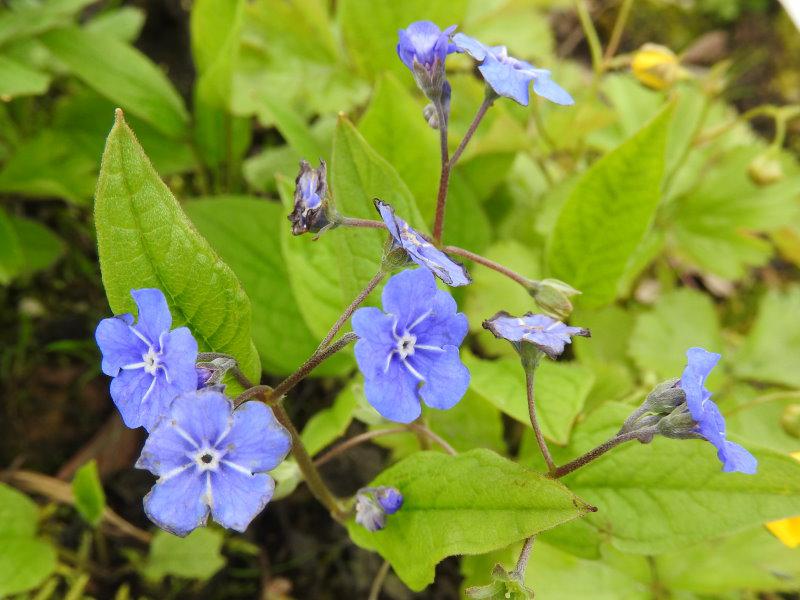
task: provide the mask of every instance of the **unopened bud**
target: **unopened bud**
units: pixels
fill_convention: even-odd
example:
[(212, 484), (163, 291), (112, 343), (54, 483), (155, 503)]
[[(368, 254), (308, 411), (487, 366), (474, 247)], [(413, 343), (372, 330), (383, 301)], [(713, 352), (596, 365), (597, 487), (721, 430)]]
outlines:
[(665, 416), (658, 421), (657, 429), (657, 433), (666, 437), (676, 439), (689, 439), (701, 437), (697, 431), (697, 424), (687, 409), (683, 407), (675, 410), (672, 414)]
[(800, 438), (800, 404), (792, 404), (785, 407), (780, 420), (781, 426), (788, 435), (796, 438)]
[(674, 378), (663, 382), (656, 386), (648, 395), (645, 401), (645, 406), (649, 412), (661, 415), (666, 415), (672, 413), (675, 409), (686, 401), (685, 392), (679, 386), (680, 379)]
[(236, 360), (231, 357), (217, 357), (212, 360), (207, 362), (198, 362), (196, 367), (198, 382), (198, 389), (219, 384), (229, 370), (237, 365)]
[(393, 487), (382, 486), (374, 488), (363, 488), (358, 491), (356, 496), (355, 515), (356, 522), (370, 531), (377, 531), (383, 529), (386, 525), (387, 516), (396, 513), (403, 506), (403, 497), (400, 491)]
[(439, 129), (439, 121), (436, 109), (433, 103), (428, 103), (423, 109), (423, 115), (429, 126), (433, 129)]
[(320, 161), (320, 166), (316, 169), (311, 167), (307, 161), (303, 160), (300, 163), (300, 170), (295, 182), (294, 203), (293, 211), (288, 217), (292, 225), (292, 233), (297, 236), (307, 232), (318, 233), (327, 228), (335, 221), (335, 212), (329, 202), (326, 169), (326, 161)]
[(751, 180), (759, 186), (766, 186), (784, 179), (784, 172), (781, 164), (777, 157), (771, 152), (768, 151), (759, 155), (752, 160), (748, 166), (747, 172)]
[(646, 86), (657, 90), (661, 90), (671, 86), (679, 77), (683, 71), (679, 63), (679, 59), (672, 50), (664, 46), (650, 43), (646, 43), (634, 53), (631, 64), (631, 68), (634, 75), (640, 82)]
[(573, 312), (573, 306), (570, 298), (581, 293), (580, 291), (562, 281), (555, 279), (545, 279), (540, 281), (532, 281), (528, 288), (528, 292), (534, 299), (543, 312), (560, 320), (565, 320)]

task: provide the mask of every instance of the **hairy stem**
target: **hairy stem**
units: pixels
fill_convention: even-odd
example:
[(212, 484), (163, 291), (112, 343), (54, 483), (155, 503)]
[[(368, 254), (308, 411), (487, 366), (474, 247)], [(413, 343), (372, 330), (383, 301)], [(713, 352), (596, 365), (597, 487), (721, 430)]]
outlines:
[(458, 453), (442, 438), (429, 429), (418, 424), (413, 423), (399, 427), (383, 429), (369, 431), (359, 434), (348, 439), (314, 459), (314, 465), (318, 467), (323, 465), (340, 455), (353, 448), (376, 438), (402, 433), (414, 432), (424, 436), (440, 446), (444, 451), (451, 455)]
[(446, 115), (443, 107), (441, 101), (435, 101), (434, 105), (436, 109), (439, 126), (440, 142), (441, 168), (433, 233), (434, 242), (438, 245), (441, 241), (444, 225), (444, 221), (446, 204), (450, 173), (450, 162), (448, 149), (447, 136), (448, 125)]
[(655, 428), (648, 428), (648, 429), (629, 432), (614, 437), (570, 462), (551, 471), (549, 476), (553, 478), (560, 478), (580, 468), (598, 458), (615, 447), (623, 443), (630, 441), (644, 439), (648, 436), (652, 436), (655, 432)]
[(324, 482), (300, 438), (299, 433), (280, 402), (273, 407), (277, 419), (289, 432), (292, 438), (292, 454), (295, 459), (307, 485), (315, 498), (327, 508), (335, 520), (342, 521), (347, 517), (339, 502)]
[(535, 366), (525, 367), (526, 373), (526, 386), (528, 406), (528, 410), (531, 423), (537, 442), (546, 464), (549, 472), (553, 473), (556, 467), (549, 449), (538, 422), (535, 405), (535, 391), (534, 387), (535, 381)]
[(493, 92), (487, 92), (485, 97), (467, 131), (464, 137), (457, 148), (454, 152), (449, 161), (449, 169), (451, 170), (461, 156), (469, 142), (472, 138), (480, 123), (488, 110), (492, 105), (497, 97)]
[(515, 567), (513, 573), (523, 579), (526, 570), (535, 539), (535, 535), (526, 539), (521, 551)]
[(331, 341), (344, 324), (358, 307), (369, 295), (377, 286), (385, 276), (384, 270), (379, 270), (368, 283), (366, 286), (349, 305), (333, 325), (317, 348), (315, 354), (320, 352), (329, 345)]
[(338, 223), (341, 226), (366, 228), (386, 228), (385, 224), (381, 221), (349, 217), (340, 217)]
[(442, 249), (445, 253), (462, 257), (473, 261), (497, 272), (513, 280), (526, 288), (531, 287), (533, 281), (500, 264), (485, 257), (462, 248), (455, 246), (444, 246)]

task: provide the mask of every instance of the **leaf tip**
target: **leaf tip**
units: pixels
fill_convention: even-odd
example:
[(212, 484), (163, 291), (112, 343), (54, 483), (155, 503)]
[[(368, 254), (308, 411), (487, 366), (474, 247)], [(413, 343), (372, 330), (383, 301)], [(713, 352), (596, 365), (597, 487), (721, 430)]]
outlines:
[(115, 110), (115, 125), (119, 125), (125, 122), (123, 110), (121, 108), (117, 107)]

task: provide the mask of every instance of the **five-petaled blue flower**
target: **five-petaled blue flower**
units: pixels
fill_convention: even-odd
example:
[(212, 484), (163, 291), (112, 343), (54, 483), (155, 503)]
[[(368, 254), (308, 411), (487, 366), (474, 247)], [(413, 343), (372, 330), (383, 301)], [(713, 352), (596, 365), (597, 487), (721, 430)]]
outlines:
[(549, 70), (536, 68), (529, 63), (509, 56), (505, 46), (488, 46), (462, 33), (453, 36), (453, 42), (459, 50), (468, 54), (481, 64), (479, 70), (487, 83), (498, 95), (510, 98), (525, 106), (529, 105), (529, 85), (533, 80), (533, 90), (538, 95), (559, 105), (571, 105), (575, 102), (568, 92), (552, 81)]
[(698, 347), (687, 350), (687, 365), (681, 376), (680, 385), (685, 393), (688, 408), (696, 424), (698, 433), (714, 445), (717, 449), (718, 458), (723, 464), (723, 470), (727, 472), (740, 472), (753, 475), (757, 468), (757, 459), (743, 447), (726, 439), (726, 427), (724, 418), (716, 405), (711, 399), (712, 394), (705, 387), (705, 380), (721, 358), (720, 354), (710, 352)]
[(413, 262), (428, 269), (445, 283), (451, 286), (461, 286), (469, 284), (471, 280), (464, 266), (452, 260), (443, 252), (437, 248), (418, 232), (412, 228), (402, 219), (395, 215), (394, 209), (389, 205), (379, 200), (375, 200), (376, 207), (396, 245), (405, 250)]
[(449, 84), (446, 80), (444, 64), (448, 54), (456, 51), (456, 47), (450, 42), (449, 37), (457, 26), (452, 26), (442, 31), (437, 25), (430, 21), (418, 21), (409, 25), (407, 29), (398, 30), (398, 39), (397, 52), (401, 60), (412, 72), (418, 85), (429, 98), (435, 101), (441, 101), (445, 112), (448, 113), (451, 92)]
[(126, 426), (133, 428), (141, 426), (150, 431), (176, 396), (197, 389), (198, 377), (195, 367), (198, 345), (188, 328), (181, 327), (171, 331), (172, 318), (164, 295), (159, 289), (138, 289), (130, 292), (138, 308), (138, 319), (135, 324), (132, 314), (124, 314), (102, 320), (96, 330), (95, 337), (102, 354), (102, 371), (113, 378), (110, 387), (111, 397), (119, 410)]
[(572, 336), (590, 337), (590, 333), (587, 329), (569, 326), (562, 322), (542, 314), (527, 313), (521, 317), (515, 317), (506, 312), (502, 311), (485, 321), (482, 326), (490, 331), (498, 338), (505, 339), (515, 344), (526, 343), (532, 344), (551, 358), (555, 359), (563, 352), (566, 344), (571, 343)]
[(158, 480), (143, 501), (147, 516), (160, 527), (182, 537), (206, 523), (209, 513), (218, 524), (242, 532), (255, 516), (264, 509), (274, 491), (274, 480), (264, 472), (276, 468), (290, 450), (291, 436), (276, 420), (270, 408), (257, 401), (246, 402), (234, 410), (232, 402), (216, 386), (181, 395), (174, 400), (168, 413), (149, 435), (136, 466), (158, 476)]
[(365, 378), (365, 394), (368, 401), (384, 418), (397, 422), (410, 423), (421, 414), (421, 400), (434, 409), (448, 409), (458, 403), (469, 387), (470, 373), (460, 360), (459, 348), (468, 330), (467, 318), (458, 312), (455, 301), (448, 293), (438, 290), (432, 275), (426, 268), (402, 271), (388, 280), (382, 295), (383, 311), (374, 307), (364, 307), (356, 311), (352, 319), (353, 329), (360, 338), (354, 347), (358, 365)]

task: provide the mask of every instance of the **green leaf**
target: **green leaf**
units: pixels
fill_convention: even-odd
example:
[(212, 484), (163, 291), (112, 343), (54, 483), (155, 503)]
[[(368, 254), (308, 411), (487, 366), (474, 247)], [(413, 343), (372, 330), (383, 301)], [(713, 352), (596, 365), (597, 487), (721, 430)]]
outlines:
[(412, 80), (411, 74), (399, 59), (396, 52), (397, 34), (398, 29), (404, 29), (412, 22), (420, 20), (430, 20), (439, 24), (442, 28), (462, 22), (467, 4), (466, 0), (452, 0), (448, 2), (431, 2), (427, 0), (405, 0), (401, 2), (371, 2), (367, 0), (341, 0), (338, 4), (338, 15), (345, 41), (359, 70), (364, 74), (373, 78), (389, 70), (399, 77), (401, 72), (410, 84)]
[(117, 38), (124, 42), (132, 43), (138, 38), (145, 23), (146, 15), (143, 9), (132, 6), (123, 6), (121, 7), (105, 11), (87, 23), (85, 27), (90, 31)]
[(389, 561), (397, 574), (412, 590), (418, 591), (434, 580), (435, 565), (445, 557), (460, 554), (479, 554), (502, 548), (509, 544), (583, 515), (590, 508), (561, 484), (503, 458), (488, 450), (479, 449), (455, 456), (434, 452), (417, 453), (391, 467), (378, 476), (371, 485), (385, 485), (397, 487), (405, 497), (401, 511), (389, 517), (385, 529), (372, 533), (351, 520), (346, 524), (351, 537), (359, 546), (376, 551)]
[[(559, 363), (543, 360), (536, 371), (535, 388), (537, 415), (545, 437), (561, 446), (568, 442), (573, 423), (581, 410), (594, 382), (594, 375), (591, 370), (576, 363)], [(509, 416), (526, 425), (530, 424), (526, 392), (525, 374), (518, 358), (503, 358), (491, 361), (481, 360), (465, 352), (463, 358), (471, 373), (470, 388)]]
[(687, 288), (682, 288), (670, 292), (661, 297), (653, 309), (638, 316), (630, 339), (629, 354), (641, 369), (653, 371), (662, 379), (680, 376), (686, 361), (685, 351), (692, 346), (700, 346), (711, 352), (720, 352), (722, 348), (722, 341), (715, 308), (709, 296)]
[(99, 476), (96, 461), (91, 460), (80, 467), (75, 474), (72, 483), (72, 489), (75, 499), (75, 507), (80, 514), (89, 524), (96, 526), (101, 522), (106, 505), (105, 494)]
[(29, 67), (7, 56), (0, 55), (0, 97), (6, 101), (18, 96), (39, 95), (46, 92), (50, 83), (50, 78), (47, 74)]
[(344, 434), (352, 421), (354, 411), (357, 405), (357, 395), (351, 382), (338, 394), (332, 406), (317, 412), (308, 421), (301, 434), (301, 439), (308, 453), (313, 456)]
[[(183, 207), (197, 228), (235, 273), (253, 305), (253, 337), (265, 371), (282, 375), (291, 373), (313, 353), (319, 341), (306, 326), (291, 289), (286, 265), (282, 259), (280, 245), (281, 229), (288, 229), (289, 225), (279, 204), (253, 198), (232, 196), (190, 201)], [(319, 367), (315, 374), (341, 373), (342, 367), (351, 364), (345, 355), (337, 355)]]
[[(800, 463), (785, 454), (766, 449), (748, 446), (758, 461), (758, 473), (754, 476), (723, 472), (714, 447), (705, 440), (675, 440), (658, 437), (645, 446), (635, 441), (621, 446), (564, 478), (565, 485), (598, 507), (598, 512), (588, 517), (590, 522), (608, 535), (617, 548), (626, 552), (654, 554), (680, 548), (725, 534), (737, 532), (764, 522), (796, 515), (800, 502)], [(571, 446), (564, 455), (577, 456), (613, 436), (631, 407), (609, 403), (599, 409), (574, 433)]]
[(164, 74), (144, 55), (132, 47), (110, 36), (75, 27), (67, 27), (46, 33), (40, 38), (47, 48), (79, 78), (92, 88), (171, 137), (184, 137), (187, 132), (189, 118), (181, 98)]
[(156, 530), (144, 569), (144, 575), (150, 580), (160, 580), (169, 575), (190, 579), (197, 579), (203, 581), (209, 579), (224, 566), (226, 561), (220, 552), (223, 541), (223, 534), (216, 529), (198, 528), (183, 539), (161, 530)]
[(800, 310), (800, 286), (794, 285), (783, 292), (776, 290), (769, 290), (761, 302), (756, 320), (736, 358), (734, 368), (737, 375), (744, 378), (796, 387), (800, 387), (800, 355), (796, 352), (786, 350), (796, 348), (800, 345), (800, 325), (794, 317)]
[(22, 493), (4, 484), (0, 483), (0, 551), (0, 596), (4, 597), (26, 591), (39, 585), (56, 569), (56, 552), (50, 543), (35, 538), (39, 511), (35, 503)]
[(429, 127), (422, 115), (423, 102), (409, 92), (393, 74), (387, 73), (378, 79), (371, 101), (358, 126), (360, 132), (373, 148), (394, 167), (410, 189), (422, 214), (430, 217), (434, 214), (440, 170), (439, 132)]
[(156, 286), (165, 293), (173, 316), (173, 326), (188, 325), (198, 342), (201, 350), (226, 353), (235, 357), (243, 370), (253, 381), (260, 377), (259, 359), (251, 337), (251, 309), (250, 302), (232, 270), (219, 258), (205, 239), (196, 231), (167, 187), (158, 176), (119, 111), (106, 144), (95, 201), (95, 220), (102, 277), (109, 303), (115, 314), (131, 312), (134, 307), (130, 294), (131, 289)]
[(670, 105), (635, 135), (616, 149), (600, 159), (581, 177), (562, 209), (548, 243), (548, 263), (552, 276), (562, 280), (583, 292), (579, 303), (588, 306), (597, 306), (609, 303), (614, 299), (619, 281), (624, 274), (628, 261), (649, 228), (661, 196), (660, 188), (664, 167), (664, 152), (667, 133), (672, 113)]
[(96, 176), (96, 157), (91, 158), (75, 151), (75, 139), (63, 131), (47, 129), (35, 136), (27, 139), (19, 145), (0, 171), (0, 192), (36, 198), (61, 198), (77, 204), (86, 204), (92, 195)]
[(12, 221), (7, 214), (4, 209), (0, 208), (0, 284), (4, 285), (8, 283), (19, 273), (23, 266), (24, 262), (24, 255), (21, 247), (19, 238)]
[(22, 272), (31, 273), (48, 268), (63, 255), (65, 248), (64, 242), (49, 229), (38, 222), (31, 219), (15, 216), (10, 219), (18, 240), (23, 258)]
[(740, 384), (734, 388), (733, 393), (739, 403), (730, 410), (726, 417), (726, 423), (728, 430), (752, 443), (781, 452), (788, 453), (797, 452), (800, 447), (800, 439), (784, 426), (784, 421), (800, 409), (800, 394), (796, 391), (776, 391), (769, 393), (761, 393), (757, 390)]
[(41, 2), (14, 2), (10, 10), (5, 9), (10, 3), (4, 3), (4, 9), (0, 14), (0, 46), (11, 41), (29, 37), (55, 27), (68, 24), (76, 14), (86, 6), (91, 4), (93, 0), (46, 0)]

